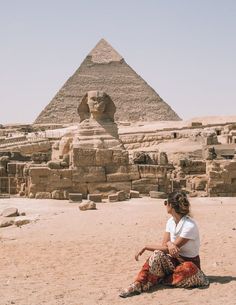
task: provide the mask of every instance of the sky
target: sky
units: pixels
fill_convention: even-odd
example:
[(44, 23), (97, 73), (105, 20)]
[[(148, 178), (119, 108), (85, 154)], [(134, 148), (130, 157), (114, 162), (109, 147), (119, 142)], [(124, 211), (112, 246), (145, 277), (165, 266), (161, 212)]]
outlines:
[(69, 77), (75, 72), (86, 56), (101, 38), (105, 39), (123, 56), (125, 60), (183, 119), (201, 116), (236, 115), (236, 0), (96, 0), (8, 0), (0, 0), (0, 106), (0, 124), (15, 123), (32, 123), (43, 109), (47, 105)]

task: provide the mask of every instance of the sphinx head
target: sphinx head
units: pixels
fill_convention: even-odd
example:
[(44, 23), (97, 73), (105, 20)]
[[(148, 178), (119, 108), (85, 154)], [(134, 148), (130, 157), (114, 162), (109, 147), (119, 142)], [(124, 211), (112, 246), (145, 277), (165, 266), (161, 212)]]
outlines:
[(80, 102), (78, 108), (78, 113), (80, 117), (81, 122), (86, 119), (91, 118), (97, 120), (108, 120), (114, 121), (114, 115), (116, 108), (112, 100), (111, 99), (105, 92), (101, 91), (88, 91), (84, 96)]

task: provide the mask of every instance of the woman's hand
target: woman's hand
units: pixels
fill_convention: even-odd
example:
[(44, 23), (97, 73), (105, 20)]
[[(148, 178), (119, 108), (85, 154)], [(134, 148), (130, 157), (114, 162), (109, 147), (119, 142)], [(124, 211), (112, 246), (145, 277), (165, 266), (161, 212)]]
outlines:
[(141, 256), (144, 252), (146, 250), (144, 247), (141, 251), (137, 252), (135, 256), (135, 260), (138, 261), (139, 260), (139, 256)]
[(176, 245), (169, 241), (167, 244), (168, 249), (169, 253), (172, 257), (177, 257), (179, 254), (180, 249), (179, 249)]

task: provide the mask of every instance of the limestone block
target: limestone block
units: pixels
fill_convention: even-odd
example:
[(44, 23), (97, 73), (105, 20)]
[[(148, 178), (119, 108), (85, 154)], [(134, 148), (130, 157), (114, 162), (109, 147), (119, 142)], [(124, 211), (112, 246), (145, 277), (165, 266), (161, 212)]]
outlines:
[(218, 139), (216, 133), (214, 136), (213, 134), (208, 136), (205, 138), (205, 144), (208, 145), (215, 145), (219, 144)]
[(72, 179), (72, 170), (68, 169), (64, 169), (60, 170), (52, 170), (50, 171), (50, 175), (48, 179), (48, 189), (51, 191), (56, 189), (60, 189), (71, 188), (73, 184)]
[(23, 177), (24, 175), (24, 168), (26, 164), (24, 163), (17, 163), (16, 166), (16, 176), (19, 177)]
[(92, 183), (88, 184), (88, 189), (89, 193), (98, 193), (102, 194), (103, 198), (107, 198), (108, 195), (114, 193), (115, 193), (121, 190), (125, 191), (128, 194), (131, 188), (131, 182), (127, 181), (125, 182), (112, 182), (96, 183)]
[(29, 170), (29, 176), (32, 178), (37, 178), (41, 176), (42, 177), (49, 177), (50, 173), (50, 169), (47, 167), (31, 167)]
[(138, 167), (137, 165), (110, 165), (105, 167), (107, 177), (107, 181), (110, 182), (135, 180), (140, 178)]
[(110, 182), (116, 182), (129, 181), (131, 180), (129, 174), (127, 173), (121, 173), (117, 172), (119, 173), (108, 174), (107, 177), (107, 181)]
[(95, 210), (96, 208), (96, 203), (90, 200), (88, 200), (79, 204), (79, 209), (82, 211), (91, 210)]
[[(84, 199), (88, 198), (87, 197), (88, 191), (88, 185), (85, 183), (73, 182), (72, 188), (68, 190), (70, 191), (68, 192), (81, 193), (82, 193)], [(92, 192), (95, 193), (97, 192)]]
[(210, 179), (212, 179), (221, 180), (222, 178), (221, 177), (221, 173), (219, 172), (213, 171), (209, 171), (208, 175)]
[(82, 202), (82, 195), (83, 197), (82, 193), (69, 193), (69, 201), (72, 202)]
[(194, 127), (201, 127), (202, 126), (202, 122), (191, 122), (191, 126)]
[(230, 160), (232, 161), (228, 161), (230, 162), (223, 167), (228, 171), (236, 171), (236, 161), (234, 160)]
[(139, 167), (138, 165), (128, 165), (127, 168), (128, 173), (130, 178), (130, 180), (137, 180), (141, 178), (140, 176)]
[(89, 194), (88, 196), (88, 200), (95, 202), (102, 202), (102, 195), (100, 194)]
[(128, 151), (124, 150), (113, 150), (112, 161), (112, 163), (120, 165), (125, 165), (129, 163), (129, 156)]
[(165, 177), (167, 172), (167, 169), (165, 167), (157, 165), (138, 165), (138, 167), (141, 179), (144, 178), (158, 178)]
[(76, 182), (84, 183), (89, 182), (104, 182), (106, 181), (105, 168), (100, 166), (89, 166), (87, 167), (77, 167), (77, 169), (73, 170), (73, 176), (72, 180)]
[(197, 177), (193, 178), (192, 182), (194, 186), (194, 190), (199, 191), (204, 191), (206, 189), (207, 179), (206, 177)]
[(47, 161), (47, 166), (51, 169), (61, 169), (62, 168), (61, 163), (60, 161), (49, 161), (48, 163)]
[(105, 166), (111, 164), (112, 164), (112, 159), (113, 151), (108, 149), (97, 149), (96, 152), (96, 156), (95, 154), (96, 160), (96, 165), (99, 166)]
[(177, 180), (173, 180), (172, 182), (172, 186), (174, 190), (178, 190), (184, 188), (186, 188), (186, 183), (187, 183), (186, 179), (179, 179)]
[(1, 215), (1, 216), (6, 217), (14, 217), (19, 216), (19, 213), (17, 208), (11, 207), (9, 208), (4, 209)]
[(16, 164), (18, 163), (8, 163), (7, 165), (7, 169), (8, 175), (15, 175), (16, 173)]
[(164, 192), (152, 191), (151, 190), (149, 194), (151, 198), (164, 199), (168, 198), (167, 197), (167, 194)]
[(118, 194), (117, 193), (115, 194), (110, 194), (108, 197), (109, 202), (118, 202), (119, 201), (118, 198)]
[(159, 190), (158, 185), (156, 179), (151, 179), (143, 178), (141, 179), (132, 181), (132, 189), (141, 193), (142, 194), (149, 194), (150, 191), (157, 191)]
[(14, 219), (4, 218), (6, 217), (0, 217), (0, 229), (2, 227), (6, 227), (10, 226), (14, 224)]
[(35, 198), (35, 195), (38, 192), (44, 192), (48, 189), (47, 188), (46, 184), (37, 183), (37, 184), (30, 183), (29, 188), (29, 193), (30, 193), (34, 194), (34, 196)]
[(21, 154), (25, 155), (29, 155), (33, 153), (40, 152), (48, 152), (51, 148), (51, 143), (48, 141), (44, 141), (42, 142), (37, 143), (23, 144), (18, 146), (17, 148), (20, 152)]
[(127, 194), (123, 191), (119, 191), (118, 193), (117, 191), (118, 201), (123, 201), (127, 199)]
[(44, 153), (36, 152), (38, 153), (34, 153), (31, 155), (31, 159), (34, 163), (38, 163), (39, 164), (43, 162), (46, 162), (50, 160), (50, 153), (46, 154), (48, 153)]
[(74, 147), (72, 150), (71, 157), (72, 165), (73, 167), (90, 166), (95, 166), (96, 164), (96, 150), (94, 149), (86, 149), (78, 148)]
[(194, 175), (201, 174), (205, 174), (206, 172), (206, 161), (204, 160), (197, 160), (181, 159), (179, 162), (181, 169), (185, 174)]
[(54, 190), (52, 193), (52, 199), (61, 200), (65, 199), (64, 195), (64, 191), (62, 190)]
[(213, 197), (216, 196), (228, 197), (229, 196), (233, 196), (235, 195), (232, 195), (236, 193), (236, 185), (227, 184), (221, 183), (217, 183), (214, 185), (210, 184), (208, 190), (209, 195)]
[(49, 192), (37, 192), (35, 196), (36, 199), (51, 199), (51, 193)]
[(62, 178), (66, 178), (71, 180), (72, 178), (72, 176), (73, 170), (69, 169), (61, 169), (63, 170), (58, 170), (57, 172)]
[(62, 137), (58, 145), (58, 154), (59, 156), (63, 156), (67, 154), (69, 154), (70, 150), (70, 146), (72, 142), (72, 140), (73, 140), (71, 136), (66, 136)]
[(206, 171), (207, 173), (211, 171), (215, 171), (217, 172), (221, 171), (220, 163), (221, 162), (217, 161), (213, 160), (215, 161), (207, 161), (206, 164)]
[[(159, 157), (159, 153), (155, 152), (147, 151), (135, 151), (133, 154), (133, 163), (138, 164), (148, 164), (157, 165), (158, 163)], [(152, 142), (156, 140), (153, 138), (148, 140), (150, 140)]]
[(130, 190), (130, 198), (139, 198), (140, 197), (140, 193), (139, 192), (134, 190)]
[(31, 220), (23, 216), (19, 217), (18, 218), (14, 220), (14, 224), (19, 227), (23, 225), (25, 225), (31, 222)]

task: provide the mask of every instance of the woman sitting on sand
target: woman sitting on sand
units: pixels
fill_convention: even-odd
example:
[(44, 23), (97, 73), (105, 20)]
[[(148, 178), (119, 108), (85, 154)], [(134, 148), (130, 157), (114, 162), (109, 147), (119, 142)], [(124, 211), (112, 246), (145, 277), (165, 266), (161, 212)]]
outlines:
[(208, 280), (201, 270), (199, 252), (200, 243), (198, 227), (195, 221), (189, 216), (190, 210), (190, 204), (186, 195), (184, 192), (173, 192), (168, 195), (168, 200), (164, 202), (168, 213), (173, 216), (167, 221), (166, 227), (166, 231), (164, 234), (162, 245), (150, 245), (146, 246), (136, 254), (135, 258), (138, 262), (138, 258), (147, 250), (153, 252), (144, 265), (135, 280), (134, 283), (120, 293), (120, 297), (127, 297), (147, 291), (153, 286), (159, 283), (176, 287), (184, 287), (184, 288), (209, 286)]

